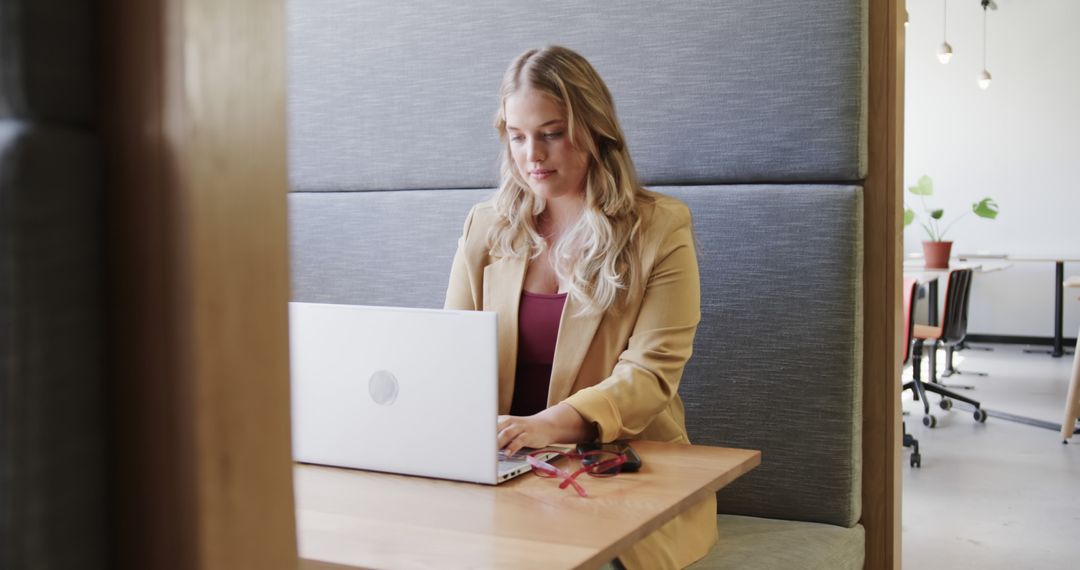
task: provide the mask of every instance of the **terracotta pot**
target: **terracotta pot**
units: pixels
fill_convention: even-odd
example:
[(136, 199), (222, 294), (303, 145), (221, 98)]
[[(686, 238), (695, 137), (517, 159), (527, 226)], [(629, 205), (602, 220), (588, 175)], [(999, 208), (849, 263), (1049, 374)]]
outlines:
[(953, 242), (949, 241), (923, 241), (923, 247), (925, 263), (925, 267), (929, 269), (947, 269), (949, 266), (949, 261)]

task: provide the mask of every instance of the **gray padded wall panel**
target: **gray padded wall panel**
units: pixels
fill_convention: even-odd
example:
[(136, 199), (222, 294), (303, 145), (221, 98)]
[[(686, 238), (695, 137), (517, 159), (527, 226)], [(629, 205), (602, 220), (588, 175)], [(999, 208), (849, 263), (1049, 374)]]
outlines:
[(106, 420), (102, 355), (103, 341), (100, 194), (97, 142), (88, 134), (0, 120), (0, 568), (108, 568), (108, 514), (106, 498)]
[[(680, 393), (685, 400), (690, 436), (695, 443), (763, 449), (763, 465), (719, 494), (721, 512), (821, 522), (851, 526), (860, 516), (861, 422), (861, 192), (855, 187), (803, 186), (655, 187), (688, 203), (694, 216), (702, 274), (702, 320)], [(441, 307), (456, 242), (469, 207), (491, 195), (491, 190), (426, 191), (331, 193), (294, 193), (289, 196), (294, 301)]]
[(53, 123), (86, 124), (93, 122), (95, 99), (93, 74), (97, 44), (94, 35), (95, 2), (88, 0), (4, 0), (0, 5), (0, 116)]
[(761, 181), (774, 182), (856, 181), (865, 171), (865, 0), (824, 0), (807, 4), (776, 0), (736, 0), (706, 3), (656, 2), (581, 2), (562, 0), (541, 4), (516, 1), (443, 2), (356, 0), (287, 0), (291, 188), (298, 191), (492, 187), (496, 184), (498, 141), (491, 125), (498, 103), (497, 88), (507, 64), (524, 49), (557, 43), (581, 52), (593, 63), (610, 87), (639, 172), (646, 184), (694, 184)]
[(491, 189), (475, 190), (397, 191), (358, 193), (293, 193), (289, 195), (292, 295), (294, 301), (437, 308), (443, 307), (452, 259), (469, 208), (493, 195)]
[(809, 187), (666, 188), (661, 190), (685, 201), (693, 212), (701, 264), (702, 317), (691, 358), (679, 390), (685, 402), (688, 429), (693, 443), (762, 449), (762, 465), (718, 493), (719, 512), (852, 526), (861, 515), (861, 328), (862, 200), (858, 187)]

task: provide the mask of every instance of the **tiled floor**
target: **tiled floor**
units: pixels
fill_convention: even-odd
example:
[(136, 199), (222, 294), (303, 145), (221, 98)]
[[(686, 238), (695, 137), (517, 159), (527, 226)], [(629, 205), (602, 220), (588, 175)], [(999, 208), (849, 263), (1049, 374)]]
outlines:
[[(909, 450), (903, 450), (903, 568), (908, 569), (1080, 569), (1080, 434), (1074, 436), (1071, 444), (1063, 445), (1057, 432), (989, 417), (985, 424), (975, 422), (971, 413), (956, 408), (947, 412), (938, 408), (939, 397), (930, 395), (931, 410), (938, 420), (936, 429), (922, 426), (923, 407), (906, 392), (903, 398), (907, 428), (921, 442), (922, 468), (908, 467)], [(1018, 345), (992, 345), (993, 352), (968, 350), (958, 354), (958, 369), (989, 372), (989, 377), (954, 376), (943, 381), (976, 385), (975, 391), (961, 391), (981, 401), (986, 408), (1060, 423), (1073, 357), (1056, 359), (1046, 355), (1025, 354)], [(910, 380), (910, 368), (904, 376)]]

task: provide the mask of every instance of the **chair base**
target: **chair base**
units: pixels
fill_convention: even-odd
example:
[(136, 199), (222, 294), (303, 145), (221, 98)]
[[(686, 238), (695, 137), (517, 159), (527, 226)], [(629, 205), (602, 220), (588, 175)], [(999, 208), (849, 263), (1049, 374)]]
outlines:
[[(1007, 412), (985, 408), (979, 408), (977, 411), (981, 411), (986, 417), (1009, 421), (1055, 431), (1064, 431), (1062, 424), (1052, 422), (1035, 418), (1013, 414)], [(1080, 434), (1080, 423), (1074, 426), (1071, 435)], [(976, 411), (974, 408), (968, 408), (968, 411)], [(1063, 443), (1068, 443), (1067, 439), (1063, 439)]]
[(931, 382), (923, 382), (921, 378), (921, 361), (924, 345), (924, 341), (920, 339), (913, 342), (912, 353), (912, 373), (913, 380), (904, 384), (902, 389), (913, 390), (916, 401), (922, 401), (924, 409), (923, 425), (933, 429), (937, 424), (937, 418), (930, 411), (930, 406), (926, 395), (927, 391), (943, 397), (939, 405), (942, 409), (948, 411), (953, 407), (953, 400), (970, 405), (974, 412), (973, 416), (976, 421), (982, 423), (988, 418), (987, 414), (981, 407), (981, 403), (973, 399), (954, 392), (936, 382), (936, 357), (937, 341), (934, 342), (928, 353), (928, 365), (931, 378)]
[[(985, 377), (989, 375), (985, 372), (971, 371), (963, 371), (956, 368), (953, 361), (954, 352), (961, 349), (963, 345), (963, 340), (962, 342), (952, 345), (945, 345), (946, 351), (946, 364), (945, 369), (941, 374), (941, 378), (949, 377), (955, 375), (965, 375)], [(939, 385), (952, 389), (973, 390), (975, 387), (971, 385), (964, 385), (939, 383)]]
[(921, 468), (921, 455), (918, 440), (912, 435), (906, 432), (906, 423), (902, 422), (903, 437), (902, 442), (903, 447), (908, 447), (913, 448), (909, 460), (910, 466), (914, 468)]

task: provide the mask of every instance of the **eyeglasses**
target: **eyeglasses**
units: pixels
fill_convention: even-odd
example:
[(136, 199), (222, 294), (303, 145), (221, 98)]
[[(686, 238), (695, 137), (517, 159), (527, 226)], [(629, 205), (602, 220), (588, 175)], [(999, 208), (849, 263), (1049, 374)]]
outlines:
[[(580, 497), (586, 497), (586, 491), (576, 480), (581, 474), (586, 473), (593, 477), (613, 477), (621, 471), (621, 467), (627, 460), (626, 455), (604, 450), (595, 450), (578, 453), (572, 453), (549, 450), (536, 450), (526, 455), (526, 460), (531, 467), (534, 475), (546, 478), (561, 478), (560, 489), (572, 486)], [(552, 464), (564, 458), (570, 460), (580, 460), (580, 467), (571, 473)]]

